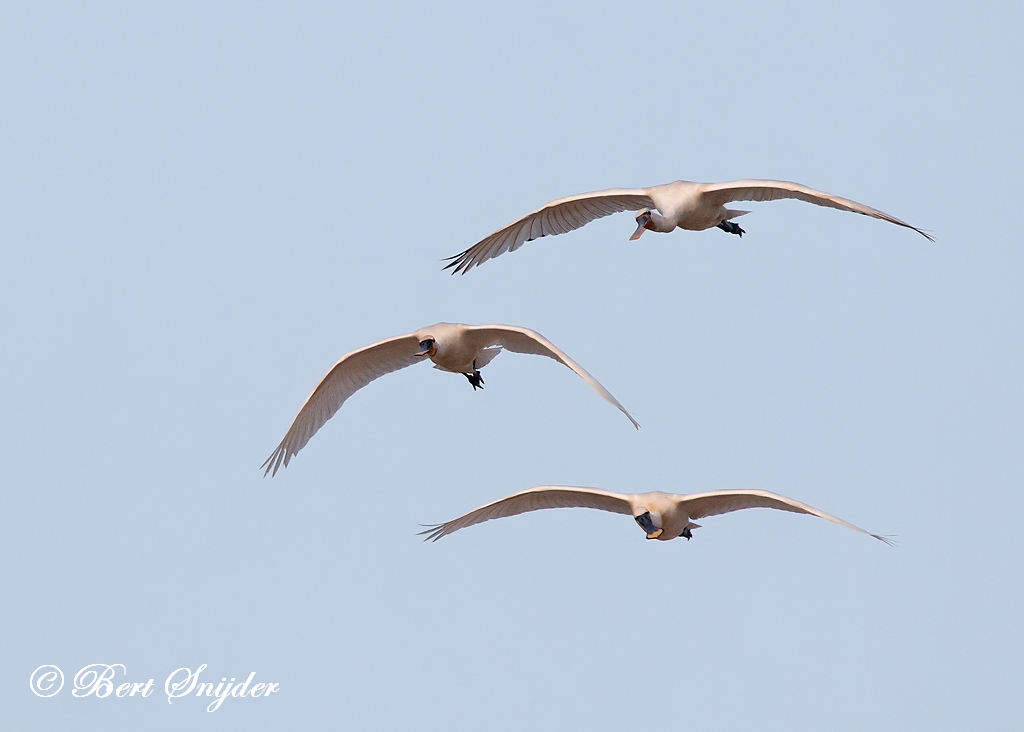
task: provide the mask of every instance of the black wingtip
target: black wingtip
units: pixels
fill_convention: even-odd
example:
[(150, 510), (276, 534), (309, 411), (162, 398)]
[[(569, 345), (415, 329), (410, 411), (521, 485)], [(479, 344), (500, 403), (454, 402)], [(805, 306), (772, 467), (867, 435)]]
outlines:
[(469, 268), (465, 266), (469, 252), (469, 250), (465, 251), (449, 257), (443, 258), (442, 261), (447, 261), (450, 263), (443, 267), (442, 271), (452, 269), (451, 274), (461, 273), (464, 274)]
[(289, 461), (291, 456), (284, 454), (282, 446), (279, 446), (267, 459), (259, 468), (264, 470), (264, 479), (268, 474), (273, 478), (276, 474), (282, 467), (287, 467)]
[(425, 542), (436, 541), (444, 536), (444, 524), (432, 525), (424, 525), (420, 525), (426, 527), (424, 531), (417, 532), (416, 536), (426, 536), (423, 540)]
[[(271, 472), (272, 467), (274, 467), (270, 465), (273, 456), (269, 458), (258, 468), (264, 471), (263, 477), (266, 478)], [(273, 473), (276, 474), (276, 469)]]
[(921, 229), (917, 227), (902, 221), (896, 220), (892, 222), (904, 227), (908, 228), (918, 233), (924, 237), (930, 242), (935, 243), (936, 239), (929, 231)]

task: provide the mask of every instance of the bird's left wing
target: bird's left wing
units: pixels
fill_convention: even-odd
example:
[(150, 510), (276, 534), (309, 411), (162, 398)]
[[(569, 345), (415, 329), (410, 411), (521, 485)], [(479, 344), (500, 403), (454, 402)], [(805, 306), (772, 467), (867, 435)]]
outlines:
[(384, 340), (349, 353), (342, 357), (321, 380), (300, 409), (280, 444), (261, 467), (265, 469), (265, 474), (275, 475), (282, 466), (286, 467), (290, 460), (339, 409), (351, 395), (374, 380), (386, 374), (414, 364), (421, 360), (415, 356), (418, 346), (418, 339), (413, 333)]
[(464, 273), (488, 260), (508, 251), (515, 251), (524, 243), (544, 236), (562, 234), (579, 228), (594, 220), (619, 212), (638, 210), (655, 206), (647, 189), (607, 189), (557, 199), (503, 227), (463, 252), (447, 259), (453, 260), (444, 268)]
[(772, 492), (754, 489), (736, 489), (709, 492), (698, 494), (675, 496), (690, 519), (695, 520), (706, 517), (751, 508), (768, 508), (816, 516), (865, 534), (891, 545), (892, 541), (886, 537), (874, 534), (845, 521), (810, 506)]
[(462, 528), (493, 519), (511, 516), (543, 509), (576, 507), (597, 509), (616, 513), (632, 515), (631, 496), (586, 487), (564, 486), (539, 486), (516, 493), (475, 510), (449, 522), (429, 527), (419, 535), (426, 535), (424, 541), (431, 540), (435, 541)]
[(530, 329), (505, 325), (487, 325), (485, 326), (466, 326), (466, 330), (473, 343), (479, 347), (498, 345), (512, 352), (546, 356), (562, 363), (582, 378), (603, 398), (624, 413), (636, 428), (641, 427), (632, 416), (615, 398), (608, 390), (581, 366), (542, 335)]
[(702, 197), (718, 205), (739, 201), (752, 201), (757, 202), (784, 199), (797, 199), (817, 205), (860, 214), (892, 223), (915, 231), (931, 241), (935, 239), (924, 231), (888, 214), (860, 203), (810, 188), (794, 182), (771, 180), (741, 180), (730, 182), (701, 184)]

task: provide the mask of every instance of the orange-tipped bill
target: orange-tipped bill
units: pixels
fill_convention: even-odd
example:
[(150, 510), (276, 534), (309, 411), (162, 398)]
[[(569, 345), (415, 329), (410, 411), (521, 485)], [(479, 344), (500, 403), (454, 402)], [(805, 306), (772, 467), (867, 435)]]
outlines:
[(638, 227), (629, 240), (632, 241), (639, 239), (647, 228), (651, 221), (651, 216), (650, 211), (645, 209), (640, 212), (636, 217)]
[(418, 357), (427, 357), (431, 356), (435, 347), (435, 341), (429, 338), (418, 342), (421, 350), (413, 354)]

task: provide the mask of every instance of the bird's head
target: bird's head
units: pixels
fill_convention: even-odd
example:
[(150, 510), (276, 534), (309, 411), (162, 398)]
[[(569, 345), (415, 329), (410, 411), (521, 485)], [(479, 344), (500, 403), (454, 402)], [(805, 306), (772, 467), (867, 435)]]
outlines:
[(653, 217), (650, 209), (643, 209), (637, 214), (636, 219), (638, 227), (632, 236), (630, 237), (630, 241), (639, 239), (646, 229), (654, 230), (653, 221)]
[(419, 341), (420, 351), (416, 352), (414, 355), (418, 357), (433, 357), (437, 352), (437, 345), (435, 339), (432, 337), (428, 336)]
[(662, 536), (663, 532), (661, 515), (657, 512), (653, 513), (645, 508), (638, 509), (642, 512), (637, 514), (633, 517), (640, 527), (645, 531), (647, 539), (657, 539)]

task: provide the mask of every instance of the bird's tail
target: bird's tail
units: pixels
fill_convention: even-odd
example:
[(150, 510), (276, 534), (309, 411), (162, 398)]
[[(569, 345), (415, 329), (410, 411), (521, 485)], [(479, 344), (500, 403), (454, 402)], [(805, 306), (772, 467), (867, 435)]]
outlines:
[(725, 220), (729, 220), (750, 213), (750, 211), (744, 210), (739, 210), (725, 209), (727, 215)]

